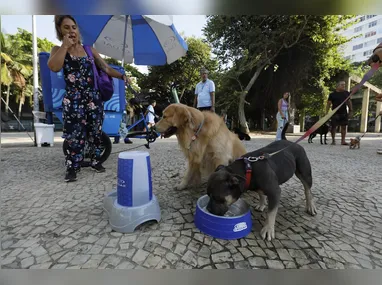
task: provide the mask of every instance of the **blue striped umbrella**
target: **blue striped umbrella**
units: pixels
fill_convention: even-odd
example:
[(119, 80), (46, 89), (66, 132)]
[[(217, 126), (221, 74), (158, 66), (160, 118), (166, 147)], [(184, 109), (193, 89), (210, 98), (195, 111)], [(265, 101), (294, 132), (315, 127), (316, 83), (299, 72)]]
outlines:
[(186, 54), (188, 48), (186, 43), (176, 30), (173, 24), (172, 16), (125, 15), (78, 15), (74, 17), (77, 22), (84, 45), (93, 45), (99, 53), (126, 63), (133, 63), (137, 65), (161, 65), (170, 64)]

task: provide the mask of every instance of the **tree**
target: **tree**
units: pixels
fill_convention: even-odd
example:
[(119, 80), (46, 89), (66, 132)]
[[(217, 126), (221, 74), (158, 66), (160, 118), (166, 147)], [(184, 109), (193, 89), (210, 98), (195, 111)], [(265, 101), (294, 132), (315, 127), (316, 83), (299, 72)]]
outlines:
[[(238, 113), (241, 126), (248, 131), (244, 109), (248, 93), (260, 76), (265, 70), (269, 78), (273, 78), (274, 74), (282, 72), (282, 68), (278, 61), (282, 58), (291, 57), (290, 50), (298, 50), (317, 54), (325, 41), (326, 27), (330, 26), (330, 32), (333, 33), (335, 27), (333, 25), (343, 26), (345, 21), (352, 17), (344, 16), (299, 16), (274, 15), (270, 16), (209, 16), (204, 32), (206, 36), (215, 48), (214, 52), (220, 60), (222, 66), (229, 64), (234, 71), (231, 76), (239, 83)], [(294, 68), (300, 76), (306, 77), (310, 74), (305, 71), (310, 68), (301, 60), (299, 69)], [(289, 76), (288, 82), (295, 87), (302, 87), (295, 79), (297, 74)], [(326, 49), (330, 47), (343, 42), (339, 40), (335, 43), (328, 43)], [(322, 23), (324, 23), (324, 32), (319, 33)], [(304, 49), (302, 45), (307, 45), (310, 49)], [(304, 56), (306, 61), (312, 62), (308, 57)], [(330, 65), (330, 61), (321, 63)], [(291, 71), (284, 67), (284, 72)], [(294, 58), (299, 56), (294, 52)], [(328, 21), (331, 25), (325, 24)], [(246, 78), (245, 83), (242, 79)], [(300, 60), (304, 57), (300, 56)], [(326, 77), (326, 73), (322, 76)]]
[(272, 63), (272, 60), (284, 49), (294, 46), (300, 39), (300, 37), (306, 26), (309, 16), (285, 16), (281, 15), (273, 16), (225, 16), (218, 15), (214, 16), (208, 16), (207, 24), (203, 31), (214, 47), (214, 51), (223, 64), (233, 63), (233, 67), (237, 74), (241, 74), (248, 70), (254, 70), (252, 77), (245, 87), (240, 90), (238, 113), (241, 127), (247, 132), (249, 132), (244, 110), (246, 96), (264, 68)]
[(52, 49), (55, 45), (55, 44), (51, 42), (47, 39), (46, 38), (42, 39), (41, 38), (37, 38), (37, 43), (38, 53), (41, 52), (48, 52), (50, 53)]
[[(268, 82), (274, 81), (277, 74), (289, 74), (285, 88), (289, 87), (301, 91), (301, 77), (308, 78), (310, 74), (319, 72), (321, 68), (325, 73), (319, 77), (321, 81), (333, 72), (328, 72), (331, 61), (322, 61), (320, 67), (314, 66), (318, 70), (314, 72), (310, 65), (313, 61), (306, 54), (318, 54), (323, 48), (328, 29), (332, 34), (336, 24), (343, 26), (345, 21), (352, 17), (344, 16), (294, 16), (281, 15), (257, 16), (209, 16), (204, 31), (207, 38), (214, 47), (214, 52), (218, 57), (223, 69), (229, 66), (231, 78), (236, 81), (239, 88), (236, 92), (238, 102), (238, 113), (240, 124), (245, 131), (249, 132), (245, 114), (245, 105), (247, 96), (251, 89), (263, 73)], [(326, 44), (326, 51), (336, 46), (344, 41), (337, 40)], [(321, 23), (324, 23), (323, 33), (319, 33)], [(290, 62), (291, 57), (297, 58), (299, 62)], [(276, 85), (272, 82), (271, 89)], [(317, 80), (313, 85), (317, 87)], [(291, 69), (290, 64), (295, 65)], [(301, 55), (297, 53), (303, 51)], [(285, 65), (279, 64), (281, 61)], [(262, 83), (264, 91), (264, 81)]]
[[(132, 81), (130, 85), (135, 92), (139, 92), (141, 91), (141, 87), (139, 85), (139, 81), (145, 76), (138, 69), (128, 64), (124, 64), (124, 67), (126, 75), (131, 77)], [(109, 64), (119, 66), (121, 65), (121, 61), (111, 58), (105, 58), (105, 61)], [(133, 97), (133, 94), (130, 89), (126, 89), (126, 100), (128, 100)]]
[(381, 69), (379, 69), (370, 80), (370, 83), (381, 89), (382, 89), (382, 73)]
[[(135, 67), (129, 64), (124, 64), (124, 66), (123, 66), (126, 72), (127, 72), (133, 77), (137, 77), (135, 78), (140, 79), (145, 76), (143, 74)], [(106, 57), (105, 60), (108, 64), (119, 66), (121, 65), (121, 61), (108, 57)]]
[[(354, 69), (353, 75), (354, 74), (362, 78), (366, 72), (370, 69), (370, 66), (364, 61), (362, 62), (356, 62), (352, 64), (352, 68)], [(382, 89), (382, 70), (380, 67), (380, 69), (376, 71), (376, 72), (373, 76), (368, 82), (372, 84), (381, 89)]]
[[(12, 83), (13, 84), (18, 87), (19, 95), (16, 99), (19, 103), (19, 115), (21, 112), (21, 108), (25, 100), (26, 78), (32, 75), (32, 61), (31, 54), (28, 54), (24, 47), (27, 45), (24, 38), (17, 34), (15, 35), (6, 35), (5, 39), (5, 43), (2, 54), (2, 59), (4, 62), (2, 65), (2, 74), (6, 80), (3, 84), (7, 86), (7, 91), (6, 102), (8, 106), (9, 104), (10, 88)], [(6, 107), (6, 113), (8, 110)]]
[[(16, 101), (19, 105), (18, 112), (19, 110), (19, 117), (26, 98), (29, 98), (32, 103), (33, 91), (32, 85), (33, 74), (32, 51), (32, 34), (25, 30), (19, 28), (17, 33), (13, 35), (8, 34), (4, 36), (4, 45), (2, 45), (2, 63), (1, 68), (2, 84), (7, 86), (6, 104), (9, 105), (11, 87), (13, 84), (16, 97)], [(37, 38), (37, 42), (38, 52), (45, 51), (50, 52), (54, 44), (45, 38), (43, 39)], [(8, 112), (8, 108), (6, 108), (6, 112)]]
[(320, 116), (324, 114), (327, 96), (331, 91), (335, 89), (335, 85), (338, 80), (342, 80), (347, 76), (354, 71), (349, 61), (344, 58), (339, 49), (344, 44), (352, 39), (340, 35), (338, 31), (346, 28), (353, 23), (354, 15), (347, 15), (339, 17), (332, 15), (325, 16), (317, 16), (313, 17), (308, 25), (307, 33), (303, 36), (303, 41), (296, 47), (301, 54), (305, 54), (305, 68), (300, 66), (304, 73), (300, 74), (301, 86), (301, 96), (297, 97), (297, 106), (301, 113), (307, 113), (313, 116)]
[(194, 95), (193, 91), (198, 81), (200, 81), (200, 69), (204, 67), (210, 71), (210, 77), (213, 78), (217, 65), (217, 60), (211, 58), (211, 47), (201, 39), (193, 37), (184, 38), (189, 48), (186, 55), (170, 65), (158, 66), (153, 66), (149, 67), (149, 75), (142, 80), (142, 85), (145, 90), (154, 89), (157, 97), (171, 98), (170, 91), (170, 87), (174, 81), (179, 88), (179, 101), (188, 104), (193, 101)]

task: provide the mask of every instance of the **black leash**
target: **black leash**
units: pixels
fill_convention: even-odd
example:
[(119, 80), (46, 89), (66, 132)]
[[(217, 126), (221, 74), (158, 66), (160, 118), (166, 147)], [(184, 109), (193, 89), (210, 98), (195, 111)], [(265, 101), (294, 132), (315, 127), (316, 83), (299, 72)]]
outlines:
[(135, 149), (145, 146), (147, 149), (147, 145), (146, 147), (147, 144), (142, 144), (144, 145), (140, 145), (132, 148), (121, 150), (122, 151), (111, 152), (110, 155), (120, 153), (126, 151), (134, 150)]
[[(377, 120), (379, 116), (380, 117), (382, 115), (379, 114), (375, 119), (368, 122), (367, 125), (370, 123), (371, 123)], [(367, 132), (367, 130), (366, 130), (362, 136), (360, 138), (364, 137)], [(367, 127), (365, 128), (367, 129)]]

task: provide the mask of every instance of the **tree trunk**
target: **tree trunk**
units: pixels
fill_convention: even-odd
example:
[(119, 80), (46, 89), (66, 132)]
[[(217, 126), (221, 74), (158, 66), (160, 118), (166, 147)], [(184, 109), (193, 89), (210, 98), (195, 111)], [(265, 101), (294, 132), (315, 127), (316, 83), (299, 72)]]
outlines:
[(291, 125), (294, 125), (295, 123), (296, 111), (295, 98), (293, 97), (291, 97), (290, 103), (290, 107), (289, 111), (290, 115), (289, 121)]
[(261, 72), (265, 66), (265, 64), (264, 64), (259, 67), (256, 70), (253, 76), (248, 84), (244, 90), (241, 94), (239, 99), (238, 114), (239, 118), (240, 126), (243, 132), (248, 133), (249, 133), (249, 130), (245, 115), (245, 99), (249, 91), (259, 76)]
[(240, 97), (239, 105), (238, 114), (240, 125), (241, 130), (246, 133), (248, 134), (249, 132), (249, 130), (245, 115), (244, 107), (245, 103), (245, 95), (246, 95), (243, 91), (243, 93)]
[(185, 88), (183, 88), (181, 92), (181, 94), (179, 98), (179, 100), (180, 102), (182, 98), (183, 98), (185, 90), (187, 89)]
[(19, 119), (21, 122), (21, 116), (22, 106), (24, 105), (25, 101), (24, 92), (25, 92), (23, 88), (21, 91), (21, 95), (19, 101), (19, 108), (18, 113)]
[(305, 111), (303, 110), (301, 110), (299, 118), (300, 120), (300, 128), (301, 132), (305, 132)]
[(21, 100), (20, 99), (19, 104), (18, 115), (20, 119), (22, 107), (23, 104)]
[(9, 103), (10, 89), (10, 83), (7, 87), (6, 103), (7, 107), (6, 105), (5, 112), (8, 117), (9, 108), (8, 110)]

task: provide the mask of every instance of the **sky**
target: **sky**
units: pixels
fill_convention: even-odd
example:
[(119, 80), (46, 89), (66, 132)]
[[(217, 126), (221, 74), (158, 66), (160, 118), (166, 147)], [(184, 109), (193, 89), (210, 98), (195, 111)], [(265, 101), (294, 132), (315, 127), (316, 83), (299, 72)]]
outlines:
[[(206, 15), (174, 15), (173, 20), (175, 27), (179, 33), (184, 33), (184, 36), (188, 37), (192, 36), (199, 37), (203, 37), (202, 29), (206, 22)], [(21, 28), (26, 30), (32, 32), (32, 15), (2, 15), (1, 18), (1, 29), (3, 33), (13, 34), (17, 33), (17, 28)], [(46, 38), (52, 42), (56, 44), (60, 44), (56, 37), (53, 20), (54, 15), (36, 15), (36, 23), (37, 37), (42, 38)], [(147, 66), (136, 66), (142, 73), (147, 73)]]

